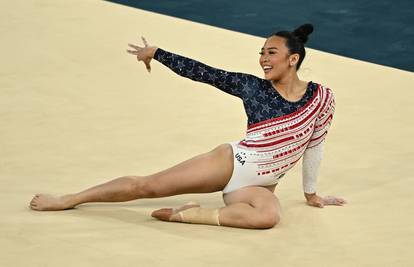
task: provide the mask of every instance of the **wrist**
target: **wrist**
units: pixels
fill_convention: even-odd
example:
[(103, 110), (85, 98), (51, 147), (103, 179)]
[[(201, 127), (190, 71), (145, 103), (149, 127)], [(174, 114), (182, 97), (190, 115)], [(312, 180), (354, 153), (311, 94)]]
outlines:
[(155, 46), (150, 46), (152, 47), (148, 47), (149, 53), (148, 51), (148, 56), (151, 58), (153, 58), (157, 49), (159, 48)]

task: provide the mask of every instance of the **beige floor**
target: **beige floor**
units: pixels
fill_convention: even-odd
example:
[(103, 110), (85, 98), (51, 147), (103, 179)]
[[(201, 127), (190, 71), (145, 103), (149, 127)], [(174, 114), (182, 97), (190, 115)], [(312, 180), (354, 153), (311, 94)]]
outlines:
[(413, 120), (414, 74), (309, 49), (301, 74), (302, 79), (323, 83), (334, 90), (337, 102), (335, 120), (327, 139), (326, 150), (318, 180), (318, 194), (342, 196), (350, 202), (345, 206), (328, 206), (323, 209), (309, 207), (304, 202), (299, 164), (284, 179), (275, 192), (281, 201), (283, 216), (281, 223), (269, 230), (255, 230), (161, 222), (150, 217), (151, 211), (162, 207), (175, 207), (189, 200), (198, 200), (206, 207), (219, 207), (224, 205), (220, 194), (193, 194), (112, 204), (87, 204), (70, 211), (41, 213), (28, 210), (28, 203), (34, 193), (60, 194), (77, 191), (122, 175), (145, 175), (167, 168), (196, 155), (210, 150), (222, 143), (242, 139), (246, 128), (246, 117), (240, 100), (213, 87), (181, 78), (154, 60), (151, 75), (125, 51), (127, 42), (140, 42), (139, 35), (145, 35), (149, 43), (224, 69), (251, 73), (262, 77), (258, 62), (258, 53), (264, 39), (101, 1), (18, 0), (0, 2), (0, 213), (0, 266), (330, 266), (414, 266), (413, 190), (414, 186)]

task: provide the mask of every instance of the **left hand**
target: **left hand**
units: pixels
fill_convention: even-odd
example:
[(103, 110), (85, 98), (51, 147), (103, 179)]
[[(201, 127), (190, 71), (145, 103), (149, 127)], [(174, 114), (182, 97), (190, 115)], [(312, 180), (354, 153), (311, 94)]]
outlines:
[(333, 196), (319, 197), (316, 193), (314, 194), (309, 194), (305, 195), (307, 202), (308, 205), (317, 207), (322, 208), (326, 205), (335, 205), (342, 206), (348, 202), (345, 199)]

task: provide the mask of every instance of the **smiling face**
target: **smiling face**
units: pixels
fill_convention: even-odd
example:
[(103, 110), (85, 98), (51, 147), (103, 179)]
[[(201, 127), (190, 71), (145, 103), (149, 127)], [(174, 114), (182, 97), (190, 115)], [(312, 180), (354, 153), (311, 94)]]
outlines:
[(298, 54), (289, 55), (289, 50), (286, 44), (286, 39), (282, 37), (276, 36), (270, 36), (266, 41), (260, 53), (261, 54), (259, 62), (264, 72), (266, 80), (279, 80), (290, 72), (292, 71), (296, 71), (296, 64), (298, 60), (299, 56)]

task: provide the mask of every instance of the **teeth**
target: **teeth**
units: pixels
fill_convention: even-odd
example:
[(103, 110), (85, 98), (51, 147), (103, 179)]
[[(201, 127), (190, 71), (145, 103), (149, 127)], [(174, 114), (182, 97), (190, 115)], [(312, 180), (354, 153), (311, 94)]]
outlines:
[(265, 70), (272, 69), (272, 67), (270, 66), (264, 66), (263, 69)]

